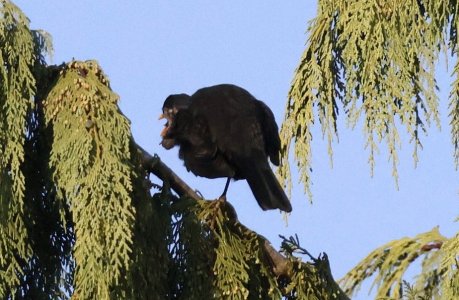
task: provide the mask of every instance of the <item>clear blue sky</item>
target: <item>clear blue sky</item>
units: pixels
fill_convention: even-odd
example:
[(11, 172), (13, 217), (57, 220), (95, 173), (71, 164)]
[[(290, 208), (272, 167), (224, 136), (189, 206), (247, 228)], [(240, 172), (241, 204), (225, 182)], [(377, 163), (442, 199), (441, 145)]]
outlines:
[[(283, 118), (286, 97), (293, 74), (305, 46), (307, 22), (315, 15), (317, 8), (316, 1), (165, 1), (110, 1), (106, 0), (40, 1), (21, 0), (15, 2), (31, 20), (31, 28), (47, 30), (54, 38), (55, 55), (52, 62), (57, 64), (74, 58), (79, 60), (96, 59), (110, 78), (112, 87), (121, 97), (120, 105), (123, 112), (132, 122), (132, 130), (136, 141), (151, 153), (156, 153), (192, 186), (199, 190), (208, 198), (219, 197), (226, 181), (197, 178), (187, 172), (177, 157), (177, 149), (166, 151), (159, 146), (159, 133), (165, 122), (156, 120), (164, 100), (169, 94), (185, 92), (190, 94), (202, 87), (220, 83), (232, 83), (242, 86), (271, 107), (279, 124)], [(442, 131), (431, 128), (428, 136), (423, 138), (424, 146), (417, 169), (413, 168), (412, 147), (405, 136), (400, 155), (400, 191), (396, 190), (387, 153), (383, 144), (376, 163), (375, 174), (371, 179), (361, 127), (350, 131), (341, 117), (339, 144), (334, 144), (334, 166), (331, 170), (326, 147), (318, 127), (314, 129), (312, 190), (315, 201), (311, 206), (299, 183), (294, 186), (292, 197), (293, 212), (289, 218), (287, 227), (278, 211), (263, 212), (256, 203), (245, 181), (231, 183), (228, 200), (235, 206), (241, 222), (271, 240), (274, 245), (279, 245), (278, 233), (288, 236), (297, 233), (303, 245), (315, 256), (324, 251), (328, 253), (334, 275), (337, 280), (373, 249), (391, 240), (424, 232), (438, 225), (443, 235), (452, 236), (459, 230), (454, 220), (459, 214), (459, 176), (454, 167), (447, 109), (450, 80), (442, 65), (439, 75), (441, 94)], [(361, 292), (362, 299), (367, 299), (366, 292)]]

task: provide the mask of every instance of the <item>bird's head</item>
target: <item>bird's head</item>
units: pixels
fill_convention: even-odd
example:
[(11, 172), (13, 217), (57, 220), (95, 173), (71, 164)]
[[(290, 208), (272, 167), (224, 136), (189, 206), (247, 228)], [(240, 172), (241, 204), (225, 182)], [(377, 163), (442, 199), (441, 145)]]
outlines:
[(186, 94), (174, 94), (167, 97), (163, 105), (162, 112), (158, 119), (166, 119), (167, 121), (164, 128), (160, 134), (162, 138), (161, 144), (164, 148), (169, 149), (175, 145), (175, 141), (174, 137), (170, 135), (170, 129), (175, 125), (174, 121), (177, 113), (182, 109), (188, 108), (190, 101), (190, 96)]

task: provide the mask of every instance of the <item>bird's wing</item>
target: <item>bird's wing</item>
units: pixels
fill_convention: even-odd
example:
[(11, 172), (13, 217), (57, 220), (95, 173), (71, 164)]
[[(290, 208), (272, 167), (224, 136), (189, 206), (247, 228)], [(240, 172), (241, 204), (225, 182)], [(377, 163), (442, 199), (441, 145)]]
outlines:
[(260, 206), (264, 209), (271, 209), (278, 208), (288, 212), (292, 209), (289, 201), (272, 171), (267, 160), (268, 154), (273, 164), (279, 164), (278, 156), (280, 148), (280, 142), (273, 113), (263, 102), (257, 100), (244, 89), (231, 85), (221, 85), (202, 89), (193, 94), (189, 111), (196, 118), (201, 118), (206, 121), (210, 141), (217, 147), (218, 154), (234, 171), (234, 179), (246, 179)]
[(270, 159), (273, 164), (277, 166), (279, 165), (279, 154), (281, 146), (281, 143), (278, 131), (278, 127), (275, 121), (274, 114), (266, 104), (261, 101), (256, 100), (257, 111), (263, 132), (264, 143), (266, 152)]
[(218, 150), (230, 159), (235, 155), (249, 155), (255, 152), (265, 156), (265, 149), (264, 134), (257, 107), (257, 100), (249, 93), (243, 89), (233, 85), (220, 85), (198, 90), (192, 97), (192, 103), (189, 108), (194, 115), (203, 117), (207, 122), (212, 141), (217, 145)]

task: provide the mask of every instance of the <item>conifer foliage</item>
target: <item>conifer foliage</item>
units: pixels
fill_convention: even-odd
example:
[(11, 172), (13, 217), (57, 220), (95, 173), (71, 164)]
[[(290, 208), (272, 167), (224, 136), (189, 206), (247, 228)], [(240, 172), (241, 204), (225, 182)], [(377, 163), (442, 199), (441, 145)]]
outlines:
[[(337, 126), (339, 109), (343, 110), (348, 126), (362, 126), (366, 140), (366, 148), (369, 152), (369, 162), (371, 171), (381, 144), (386, 145), (389, 158), (393, 165), (393, 177), (397, 180), (398, 150), (401, 144), (399, 130), (406, 130), (413, 148), (413, 160), (417, 162), (417, 152), (422, 146), (422, 137), (433, 123), (439, 127), (438, 97), (435, 76), (435, 68), (441, 51), (451, 56), (455, 64), (449, 103), (449, 115), (456, 168), (459, 162), (459, 62), (458, 58), (459, 2), (455, 0), (438, 1), (434, 0), (381, 1), (363, 0), (318, 0), (318, 14), (309, 24), (307, 45), (297, 69), (289, 92), (285, 118), (281, 128), (281, 137), (283, 141), (282, 161), (279, 173), (287, 186), (291, 186), (289, 155), (291, 147), (306, 191), (310, 193), (312, 125), (318, 120), (328, 142), (330, 158), (332, 158), (332, 144), (338, 136)], [(370, 254), (340, 281), (346, 293), (351, 294), (356, 292), (364, 280), (375, 274), (374, 283), (377, 287), (377, 299), (459, 299), (459, 276), (458, 269), (459, 235), (449, 239), (441, 236), (436, 228), (430, 232), (390, 242)], [(421, 271), (413, 285), (403, 279), (407, 270), (418, 258), (422, 258)]]
[(96, 63), (91, 61), (80, 63), (73, 61), (59, 71), (58, 78), (43, 103), (45, 124), (52, 131), (51, 152), (49, 164), (52, 171), (52, 179), (58, 189), (57, 200), (68, 205), (71, 212), (75, 236), (74, 253), (76, 267), (75, 278), (75, 293), (84, 295), (84, 299), (93, 298), (106, 299), (110, 297), (111, 289), (128, 269), (129, 255), (132, 245), (132, 233), (135, 211), (131, 201), (132, 186), (131, 177), (133, 170), (129, 153), (130, 130), (128, 121), (119, 111), (116, 103), (119, 97), (111, 91), (106, 77)]
[(24, 201), (26, 191), (23, 165), (25, 160), (25, 131), (29, 115), (33, 104), (31, 100), (35, 91), (35, 80), (31, 68), (34, 64), (35, 59), (34, 38), (28, 27), (28, 20), (12, 3), (4, 3), (0, 9), (1, 16), (0, 23), (0, 57), (2, 65), (0, 73), (0, 209), (0, 297), (12, 292), (11, 287), (18, 286), (21, 280), (21, 275), (18, 271), (25, 262), (31, 259), (32, 253), (29, 234), (27, 227), (27, 213)]
[[(338, 137), (337, 124), (339, 108), (343, 110), (347, 123), (352, 127), (362, 124), (369, 153), (369, 163), (372, 171), (381, 142), (386, 145), (393, 168), (393, 175), (397, 180), (398, 149), (400, 145), (399, 129), (404, 127), (413, 145), (413, 157), (416, 163), (418, 149), (422, 147), (421, 136), (432, 123), (439, 124), (437, 88), (435, 78), (435, 68), (440, 51), (449, 51), (453, 56), (457, 56), (458, 34), (458, 2), (454, 0), (448, 1), (420, 0), (396, 1), (347, 0), (318, 1), (318, 14), (309, 24), (307, 45), (297, 69), (289, 92), (285, 118), (281, 130), (283, 162), (279, 173), (290, 186), (289, 149), (293, 148), (296, 162), (301, 174), (300, 179), (308, 192), (310, 183), (312, 126), (318, 119), (329, 146), (329, 153), (332, 157), (332, 143)], [(459, 111), (458, 107), (459, 69), (457, 60), (453, 75), (455, 79), (450, 96), (450, 113), (452, 138), (455, 149), (456, 164), (458, 160)]]
[[(459, 236), (448, 239), (434, 229), (429, 232), (391, 242), (375, 250), (341, 280), (343, 291), (332, 277), (326, 253), (315, 259), (301, 246), (297, 238), (284, 238), (281, 249), (276, 251), (266, 239), (239, 223), (236, 212), (228, 202), (203, 200), (156, 156), (151, 156), (133, 141), (128, 120), (120, 111), (117, 104), (119, 97), (110, 87), (109, 80), (96, 61), (71, 61), (58, 66), (47, 66), (45, 56), (53, 51), (50, 37), (46, 32), (30, 30), (27, 17), (9, 0), (1, 0), (0, 5), (0, 193), (0, 299), (349, 299), (366, 279), (375, 274), (379, 297), (393, 299), (455, 299), (459, 297), (458, 253)], [(279, 173), (290, 186), (289, 152), (292, 147), (305, 189), (309, 193), (311, 162), (311, 127), (317, 118), (329, 143), (329, 155), (337, 132), (338, 107), (342, 107), (350, 126), (356, 126), (362, 119), (371, 168), (381, 141), (386, 144), (397, 178), (397, 150), (400, 144), (398, 128), (402, 125), (412, 139), (414, 160), (421, 143), (421, 133), (439, 120), (434, 70), (439, 51), (447, 49), (457, 58), (459, 2), (430, 0), (384, 1), (356, 0), (320, 0), (317, 17), (310, 23), (308, 43), (293, 80), (281, 133), (283, 141), (282, 162)], [(459, 62), (456, 61), (450, 104), (451, 129), (456, 161), (459, 164)], [(406, 282), (403, 277), (411, 264), (422, 257), (421, 273), (413, 285)]]
[(156, 157), (150, 156), (133, 141), (128, 120), (120, 111), (117, 104), (119, 97), (111, 90), (108, 78), (96, 61), (73, 61), (57, 66), (47, 66), (45, 57), (52, 49), (50, 37), (46, 32), (30, 30), (28, 20), (14, 4), (6, 0), (0, 2), (0, 56), (3, 66), (0, 70), (0, 299), (280, 299), (348, 299), (333, 279), (326, 257), (304, 261), (295, 255), (295, 249), (289, 246), (282, 253), (276, 250), (261, 236), (240, 224), (231, 204), (219, 201), (212, 202), (201, 199)]

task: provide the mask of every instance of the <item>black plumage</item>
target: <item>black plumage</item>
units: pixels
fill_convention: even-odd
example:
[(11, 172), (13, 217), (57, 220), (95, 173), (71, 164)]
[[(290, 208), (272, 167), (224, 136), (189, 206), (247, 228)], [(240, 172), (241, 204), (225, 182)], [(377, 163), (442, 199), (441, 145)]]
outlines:
[(162, 117), (166, 118), (167, 122), (161, 134), (163, 147), (169, 149), (176, 145), (180, 146), (179, 157), (184, 160), (186, 168), (196, 175), (209, 178), (228, 177), (236, 180), (246, 179), (260, 207), (265, 210), (277, 208), (287, 212), (291, 211), (291, 204), (269, 166), (268, 159), (275, 165), (279, 165), (280, 139), (278, 133), (278, 128), (272, 112), (266, 104), (256, 99), (246, 90), (237, 86), (228, 84), (223, 84), (200, 89), (191, 96), (184, 94), (171, 95), (164, 101)]

